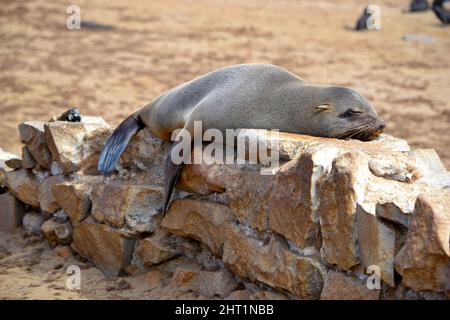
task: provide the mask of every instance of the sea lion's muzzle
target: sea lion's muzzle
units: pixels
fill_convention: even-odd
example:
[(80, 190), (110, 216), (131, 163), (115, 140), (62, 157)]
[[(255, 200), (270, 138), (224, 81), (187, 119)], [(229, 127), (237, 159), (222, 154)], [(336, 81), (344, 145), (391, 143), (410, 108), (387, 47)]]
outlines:
[(369, 130), (367, 133), (366, 139), (361, 139), (369, 141), (377, 139), (385, 130), (386, 126), (385, 122), (381, 120), (379, 120), (379, 123), (376, 127), (375, 125), (375, 130)]

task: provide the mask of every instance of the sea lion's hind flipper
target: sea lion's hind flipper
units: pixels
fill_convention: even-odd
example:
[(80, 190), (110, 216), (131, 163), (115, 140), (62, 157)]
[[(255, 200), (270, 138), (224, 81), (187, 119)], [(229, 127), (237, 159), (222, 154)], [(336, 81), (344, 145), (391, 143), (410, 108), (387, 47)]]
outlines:
[(177, 142), (174, 142), (171, 147), (166, 157), (164, 172), (165, 179), (164, 186), (164, 203), (162, 212), (164, 216), (167, 211), (173, 190), (183, 167), (183, 163), (179, 164), (174, 163), (171, 157), (173, 148), (177, 145)]
[(111, 171), (114, 167), (130, 140), (137, 132), (145, 127), (145, 125), (134, 114), (124, 120), (114, 131), (107, 139), (105, 143), (98, 162), (98, 171), (105, 175)]

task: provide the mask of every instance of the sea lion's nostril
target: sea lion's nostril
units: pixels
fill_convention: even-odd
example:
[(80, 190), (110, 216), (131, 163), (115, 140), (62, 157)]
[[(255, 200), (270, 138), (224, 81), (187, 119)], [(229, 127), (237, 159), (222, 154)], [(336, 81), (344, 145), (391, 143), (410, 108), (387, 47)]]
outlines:
[(384, 130), (386, 128), (386, 124), (383, 122), (379, 125), (379, 129), (382, 130)]

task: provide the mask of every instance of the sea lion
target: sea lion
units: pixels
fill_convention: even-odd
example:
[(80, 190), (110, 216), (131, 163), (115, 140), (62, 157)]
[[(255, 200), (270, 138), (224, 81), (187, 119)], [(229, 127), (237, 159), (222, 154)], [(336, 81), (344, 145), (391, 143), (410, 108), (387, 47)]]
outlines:
[(80, 112), (77, 108), (71, 108), (58, 116), (53, 116), (49, 121), (49, 122), (60, 121), (75, 122), (79, 122), (82, 120), (82, 116)]
[(363, 11), (361, 16), (358, 19), (355, 26), (355, 30), (364, 30), (368, 29), (367, 24), (367, 22), (371, 15), (369, 8), (370, 7), (366, 7)]
[(424, 0), (412, 0), (410, 4), (409, 12), (417, 12), (426, 11), (430, 8), (429, 7), (428, 1)]
[(438, 19), (444, 24), (450, 24), (450, 0), (435, 0), (432, 5), (432, 9)]
[[(98, 162), (98, 170), (105, 175), (112, 170), (132, 136), (146, 126), (156, 135), (163, 140), (170, 140), (173, 130), (184, 128), (192, 134), (194, 121), (202, 121), (202, 131), (211, 128), (219, 129), (223, 133), (228, 129), (252, 128), (257, 129), (278, 129), (279, 131), (325, 137), (343, 138), (354, 138), (362, 140), (371, 140), (380, 134), (385, 128), (385, 124), (368, 101), (356, 92), (345, 87), (312, 85), (286, 70), (278, 66), (266, 64), (240, 64), (219, 69), (177, 86), (165, 92), (141, 109), (123, 121), (107, 139)], [(170, 150), (166, 158), (163, 214), (167, 209), (171, 194), (182, 165), (175, 165), (171, 159)]]

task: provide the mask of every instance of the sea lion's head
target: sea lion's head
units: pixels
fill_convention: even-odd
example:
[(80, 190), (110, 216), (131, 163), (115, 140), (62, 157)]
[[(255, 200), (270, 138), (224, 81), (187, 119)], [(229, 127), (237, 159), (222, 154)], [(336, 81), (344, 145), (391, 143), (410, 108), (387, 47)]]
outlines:
[(323, 87), (325, 100), (315, 107), (316, 116), (323, 125), (326, 125), (326, 136), (334, 138), (345, 139), (349, 138), (367, 141), (376, 139), (384, 130), (386, 126), (384, 121), (380, 118), (375, 110), (372, 106), (366, 99), (356, 92), (350, 89), (342, 87)]

